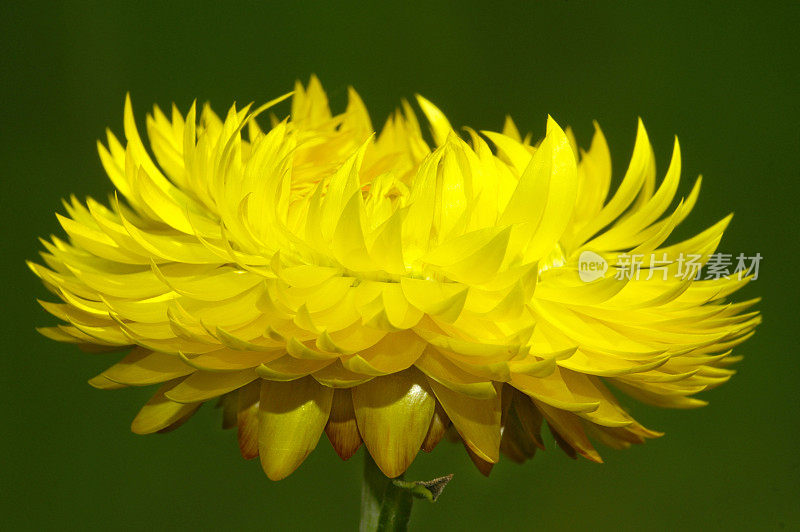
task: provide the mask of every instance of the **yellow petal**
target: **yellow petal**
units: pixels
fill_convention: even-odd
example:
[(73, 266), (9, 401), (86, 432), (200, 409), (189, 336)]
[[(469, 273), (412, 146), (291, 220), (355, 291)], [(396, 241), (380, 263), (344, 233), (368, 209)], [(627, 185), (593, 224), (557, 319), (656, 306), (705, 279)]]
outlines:
[(545, 449), (541, 435), (541, 426), (543, 421), (543, 417), (541, 413), (535, 406), (530, 398), (518, 391), (514, 389), (512, 404), (515, 412), (521, 424), (529, 436), (540, 449)]
[(258, 446), (262, 468), (271, 480), (280, 480), (292, 473), (315, 447), (329, 418), (333, 396), (333, 389), (320, 385), (312, 378), (307, 377), (290, 383), (270, 381), (262, 381), (259, 411)]
[(423, 312), (451, 323), (457, 320), (463, 309), (466, 300), (468, 289), (456, 283), (443, 283), (403, 277), (400, 284), (404, 295), (409, 302)]
[(435, 406), (435, 401), (424, 376), (413, 368), (403, 372), (376, 378), (351, 390), (359, 430), (368, 450), (383, 473), (390, 478), (396, 477), (404, 472), (412, 462), (424, 440), (431, 422)]
[(254, 370), (250, 369), (229, 373), (198, 372), (188, 377), (164, 394), (175, 402), (187, 403), (207, 400), (224, 394), (248, 384), (258, 378)]
[(500, 449), (503, 454), (518, 463), (522, 463), (526, 460), (532, 458), (535, 454), (537, 450), (537, 446), (535, 442), (529, 434), (516, 413), (515, 409), (510, 409), (505, 417)]
[(258, 417), (261, 386), (260, 380), (249, 384), (243, 387), (238, 390), (237, 407), (237, 438), (241, 454), (244, 458), (249, 460), (258, 456)]
[(554, 437), (556, 432), (564, 441), (570, 447), (579, 454), (590, 460), (598, 463), (602, 463), (602, 459), (589, 441), (581, 425), (580, 418), (573, 414), (550, 406), (534, 399), (534, 403), (542, 413), (554, 432)]
[(549, 185), (546, 204), (537, 228), (525, 251), (526, 261), (540, 260), (547, 253), (551, 251), (564, 233), (571, 218), (575, 203), (577, 191), (577, 169), (574, 155), (565, 134), (552, 118), (548, 117), (546, 140), (550, 143), (546, 153), (543, 145), (534, 156), (535, 160), (541, 151), (550, 159), (544, 166), (542, 170), (550, 174)]
[(304, 360), (295, 358), (289, 355), (287, 355), (272, 361), (263, 363), (256, 368), (257, 375), (265, 379), (277, 381), (289, 381), (296, 380), (318, 371), (333, 363), (337, 359), (333, 358), (325, 360)]
[(512, 374), (511, 379), (512, 385), (532, 398), (550, 405), (556, 408), (573, 412), (592, 412), (597, 410), (600, 405), (600, 398), (589, 397), (577, 395), (566, 385), (563, 375), (569, 371), (556, 367), (552, 374), (542, 377), (531, 377), (519, 374)]
[(453, 424), (470, 449), (482, 459), (495, 464), (499, 459), (499, 450), (501, 434), (501, 395), (498, 389), (495, 397), (487, 399), (476, 399), (454, 391), (432, 379), (429, 379), (430, 386)]
[(487, 477), (489, 476), (493, 467), (495, 462), (491, 462), (484, 459), (474, 451), (474, 449), (468, 445), (466, 441), (464, 441), (464, 446), (467, 453), (469, 457), (481, 474)]
[(119, 389), (127, 387), (127, 385), (118, 383), (110, 380), (101, 375), (99, 375), (87, 381), (91, 386), (98, 389), (108, 390)]
[(451, 423), (449, 418), (440, 403), (437, 401), (433, 416), (431, 420), (430, 426), (421, 447), (426, 452), (432, 452), (435, 447), (444, 436)]
[(131, 429), (135, 434), (150, 434), (168, 427), (195, 412), (202, 403), (180, 403), (172, 401), (164, 395), (175, 383), (174, 381), (164, 384), (143, 407), (132, 422)]
[(432, 347), (428, 347), (416, 362), (415, 366), (432, 379), (457, 393), (478, 399), (494, 398), (497, 392), (491, 382), (466, 372)]
[(359, 352), (357, 357), (343, 360), (344, 366), (355, 372), (363, 373), (365, 369), (367, 375), (379, 375), (399, 372), (413, 365), (419, 358), (425, 348), (425, 343), (409, 331), (388, 334), (374, 345)]
[(179, 357), (150, 351), (143, 348), (137, 347), (119, 362), (106, 370), (100, 375), (112, 381), (129, 385), (148, 385), (162, 382), (193, 373), (195, 369), (185, 364)]
[(221, 397), (218, 407), (221, 407), (222, 413), (222, 425), (223, 431), (237, 426), (238, 405), (239, 399), (239, 391), (234, 391)]
[(333, 388), (350, 388), (364, 383), (374, 378), (370, 375), (366, 375), (348, 370), (342, 364), (340, 360), (336, 360), (335, 362), (313, 373), (312, 377), (322, 385)]
[(362, 441), (357, 425), (351, 391), (339, 389), (334, 391), (330, 415), (325, 431), (334, 449), (343, 460), (349, 460), (361, 445)]
[(417, 101), (430, 124), (434, 140), (438, 146), (444, 144), (449, 134), (452, 130), (452, 127), (444, 114), (441, 110), (428, 100), (420, 95), (416, 95)]
[(189, 366), (198, 370), (210, 372), (223, 372), (240, 371), (246, 369), (253, 368), (263, 363), (280, 357), (283, 353), (279, 352), (272, 353), (239, 351), (227, 349), (220, 350), (191, 356), (180, 354), (181, 360)]
[(457, 282), (472, 284), (479, 284), (492, 280), (498, 272), (507, 252), (511, 228), (502, 229), (494, 228), (488, 230), (476, 231), (462, 235), (439, 246), (424, 258), (426, 262), (444, 264), (440, 266), (440, 270), (449, 278)]
[(516, 171), (519, 176), (523, 173), (531, 160), (532, 154), (532, 150), (513, 136), (489, 131), (481, 131), (497, 146), (498, 155), (506, 160)]
[(641, 120), (639, 120), (634, 148), (630, 163), (622, 182), (612, 198), (595, 217), (580, 230), (575, 239), (575, 245), (579, 245), (612, 222), (632, 203), (644, 184), (647, 169), (652, 163), (652, 151), (646, 131)]

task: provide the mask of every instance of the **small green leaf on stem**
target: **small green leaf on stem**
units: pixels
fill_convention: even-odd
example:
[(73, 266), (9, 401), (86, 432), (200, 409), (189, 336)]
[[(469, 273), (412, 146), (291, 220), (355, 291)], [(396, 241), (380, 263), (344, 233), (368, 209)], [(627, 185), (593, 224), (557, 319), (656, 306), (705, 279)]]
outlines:
[(428, 481), (417, 481), (393, 480), (393, 483), (396, 487), (407, 490), (415, 497), (424, 499), (432, 502), (436, 502), (446, 486), (453, 477), (453, 473), (442, 477), (438, 477)]

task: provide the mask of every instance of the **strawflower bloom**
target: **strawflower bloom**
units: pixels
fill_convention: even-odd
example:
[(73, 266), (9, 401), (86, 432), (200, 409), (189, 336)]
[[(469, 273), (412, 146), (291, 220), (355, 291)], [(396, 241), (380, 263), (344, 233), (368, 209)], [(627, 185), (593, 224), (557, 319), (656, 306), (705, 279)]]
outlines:
[[(521, 463), (543, 446), (540, 430), (544, 423), (566, 454), (602, 461), (591, 440), (622, 449), (660, 435), (633, 419), (611, 390), (660, 407), (689, 408), (705, 404), (692, 395), (730, 379), (731, 349), (750, 336), (761, 317), (746, 311), (756, 300), (731, 304), (726, 298), (749, 280), (736, 277), (702, 279), (680, 274), (683, 255), (699, 256), (701, 265), (717, 249), (729, 216), (691, 239), (668, 245), (664, 242), (695, 206), (701, 181), (672, 209), (682, 166), (677, 140), (665, 178), (657, 182), (653, 151), (640, 121), (632, 157), (619, 187), (610, 195), (612, 170), (607, 142), (597, 125), (588, 151), (578, 150), (572, 133), (548, 117), (545, 138), (535, 145), (507, 119), (503, 132), (455, 132), (442, 112), (421, 96), (417, 101), (431, 129), (431, 144), (407, 102), (376, 133), (361, 98), (351, 89), (345, 113), (333, 116), (320, 83), (313, 76), (308, 86), (295, 86), (289, 118), (278, 120), (274, 106), (270, 129), (258, 124), (255, 117), (290, 96), (283, 96), (257, 109), (232, 107), (223, 119), (206, 106), (167, 116), (156, 106), (145, 122), (152, 157), (137, 129), (129, 98), (124, 105), (124, 142), (108, 131), (106, 144), (98, 143), (101, 162), (115, 189), (107, 203), (71, 198), (58, 218), (69, 239), (44, 240), (43, 265), (29, 265), (60, 301), (41, 304), (64, 324), (39, 329), (47, 337), (89, 350), (128, 353), (89, 383), (102, 389), (157, 385), (155, 393), (131, 423), (133, 432), (145, 434), (171, 430), (186, 421), (205, 401), (220, 404), (224, 427), (236, 427), (242, 456), (259, 459), (267, 476), (275, 481), (291, 474), (315, 447), (324, 432), (341, 458), (349, 459), (363, 443), (386, 477), (402, 475), (420, 450), (431, 451), (444, 436), (461, 442), (479, 470), (486, 475), (502, 454)], [(589, 281), (581, 277), (580, 258), (584, 252), (608, 265)], [(643, 256), (640, 275), (618, 275), (631, 256)]]

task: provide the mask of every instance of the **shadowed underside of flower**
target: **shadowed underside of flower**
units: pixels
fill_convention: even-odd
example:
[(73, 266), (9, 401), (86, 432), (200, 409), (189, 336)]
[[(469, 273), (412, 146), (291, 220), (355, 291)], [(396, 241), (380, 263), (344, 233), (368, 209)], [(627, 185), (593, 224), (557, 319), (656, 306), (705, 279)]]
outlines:
[[(384, 473), (392, 478), (406, 470), (420, 449), (430, 452), (445, 435), (463, 442), (472, 460), (486, 475), (502, 453), (520, 463), (541, 448), (540, 427), (545, 422), (560, 447), (570, 455), (601, 461), (589, 438), (620, 449), (659, 435), (634, 421), (607, 386), (643, 402), (663, 407), (686, 408), (705, 404), (691, 395), (728, 380), (731, 348), (748, 338), (761, 318), (745, 310), (756, 301), (730, 303), (726, 298), (748, 279), (693, 280), (676, 275), (681, 253), (707, 257), (715, 251), (730, 218), (683, 242), (664, 245), (671, 232), (694, 208), (701, 181), (672, 209), (682, 163), (677, 140), (666, 176), (657, 184), (653, 152), (641, 122), (630, 162), (618, 189), (610, 195), (611, 165), (607, 144), (598, 126), (588, 151), (578, 150), (572, 135), (549, 118), (544, 140), (533, 146), (508, 119), (502, 133), (467, 130), (463, 140), (440, 111), (424, 98), (417, 98), (432, 131), (433, 145), (426, 142), (415, 114), (406, 102), (376, 134), (361, 99), (351, 89), (345, 113), (333, 116), (320, 83), (313, 77), (307, 87), (298, 84), (292, 96), (290, 116), (263, 130), (253, 118), (288, 95), (257, 109), (232, 107), (223, 120), (207, 106), (167, 117), (157, 106), (146, 122), (152, 158), (138, 133), (129, 99), (124, 112), (125, 143), (108, 131), (107, 144), (98, 143), (101, 161), (116, 190), (106, 206), (92, 199), (65, 202), (67, 216), (57, 216), (69, 238), (44, 241), (43, 265), (29, 265), (61, 302), (41, 304), (65, 323), (39, 330), (46, 336), (94, 351), (131, 350), (125, 357), (89, 382), (98, 389), (160, 385), (132, 423), (134, 433), (152, 433), (175, 429), (209, 399), (221, 403), (225, 427), (237, 427), (242, 456), (259, 459), (269, 478), (282, 479), (298, 467), (325, 432), (338, 454), (347, 460), (363, 443)], [(616, 275), (624, 253), (661, 258), (669, 275), (632, 278)], [(611, 266), (590, 283), (579, 279), (578, 256), (589, 249)]]

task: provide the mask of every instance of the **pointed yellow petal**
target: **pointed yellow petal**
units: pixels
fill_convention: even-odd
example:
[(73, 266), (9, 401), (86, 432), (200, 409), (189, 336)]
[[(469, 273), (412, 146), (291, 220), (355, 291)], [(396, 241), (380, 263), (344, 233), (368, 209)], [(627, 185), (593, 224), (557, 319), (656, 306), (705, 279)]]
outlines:
[(557, 367), (553, 373), (545, 377), (531, 377), (519, 374), (512, 374), (511, 383), (514, 387), (531, 397), (559, 409), (575, 412), (594, 412), (600, 407), (600, 398), (577, 396), (572, 392), (565, 382), (563, 374), (572, 373), (567, 370), (562, 370)]
[(495, 464), (499, 459), (499, 451), (501, 432), (501, 395), (498, 389), (494, 398), (484, 399), (476, 399), (454, 391), (440, 384), (433, 379), (429, 379), (429, 383), (438, 400), (469, 448), (482, 459)]
[(452, 362), (432, 347), (428, 347), (414, 365), (429, 377), (458, 394), (463, 394), (478, 399), (494, 398), (497, 392), (491, 382), (468, 373)]
[(526, 460), (531, 458), (536, 454), (537, 446), (532, 438), (522, 424), (515, 410), (511, 409), (505, 418), (501, 443), (501, 452), (512, 460), (518, 463), (522, 463)]
[(104, 371), (100, 375), (112, 381), (129, 385), (148, 385), (162, 382), (193, 373), (195, 369), (185, 364), (179, 357), (151, 351), (140, 347), (136, 347), (118, 363)]
[(258, 445), (262, 468), (271, 480), (280, 480), (292, 473), (315, 447), (329, 418), (334, 389), (322, 386), (309, 376), (293, 382), (264, 381), (261, 386), (259, 414)]
[(237, 411), (237, 438), (241, 454), (244, 458), (249, 460), (258, 456), (258, 417), (261, 386), (260, 380), (249, 384), (238, 390)]
[(431, 452), (441, 440), (444, 436), (448, 428), (451, 424), (450, 420), (440, 403), (437, 401), (433, 416), (430, 425), (428, 432), (422, 444), (421, 448), (426, 452)]
[(527, 433), (537, 446), (542, 450), (545, 449), (541, 435), (541, 426), (543, 421), (543, 417), (541, 413), (534, 405), (531, 399), (515, 389), (512, 402), (513, 408), (520, 422)]
[(144, 406), (139, 412), (131, 424), (131, 430), (137, 434), (151, 434), (168, 427), (195, 412), (202, 403), (198, 402), (185, 404), (172, 401), (165, 397), (165, 392), (175, 384), (175, 380), (162, 386)]
[[(547, 140), (551, 139), (546, 156), (550, 158), (545, 167), (550, 174), (549, 187), (547, 194), (547, 201), (538, 226), (525, 251), (527, 261), (540, 259), (553, 249), (564, 233), (570, 220), (574, 209), (578, 185), (577, 168), (574, 154), (564, 133), (552, 118), (548, 117), (547, 132)], [(535, 159), (544, 148), (535, 154)]]
[(234, 391), (221, 397), (219, 406), (222, 410), (222, 428), (225, 430), (235, 427), (237, 422), (239, 395), (239, 391)]
[(352, 394), (358, 428), (369, 451), (376, 463), (386, 476), (393, 478), (403, 473), (412, 462), (425, 438), (434, 412), (435, 401), (424, 376), (418, 371), (412, 368), (403, 372), (376, 378), (353, 389)]
[(468, 289), (456, 283), (444, 283), (403, 277), (400, 284), (404, 295), (409, 302), (423, 312), (451, 323), (457, 320), (463, 309), (466, 300)]
[(450, 131), (452, 131), (452, 127), (444, 114), (441, 110), (428, 100), (420, 95), (416, 95), (417, 101), (430, 124), (434, 140), (438, 146), (444, 144)]
[(198, 372), (188, 377), (164, 394), (173, 401), (184, 403), (203, 401), (219, 396), (241, 387), (259, 378), (253, 369), (227, 373), (220, 373)]
[(475, 453), (475, 451), (464, 441), (464, 446), (467, 453), (473, 463), (482, 475), (489, 477), (491, 471), (494, 466), (494, 463), (483, 459), (482, 457)]
[(361, 445), (362, 440), (358, 430), (352, 398), (351, 391), (339, 389), (334, 391), (330, 415), (325, 431), (334, 449), (343, 460), (349, 460)]
[(348, 370), (342, 364), (340, 360), (336, 360), (335, 362), (312, 374), (312, 377), (321, 384), (333, 388), (350, 388), (364, 383), (374, 378), (370, 375), (365, 375)]
[(359, 352), (356, 360), (350, 359), (344, 361), (345, 367), (354, 371), (359, 371), (361, 361), (365, 362), (372, 371), (367, 374), (380, 374), (397, 373), (413, 365), (419, 358), (425, 348), (425, 343), (412, 333), (408, 331), (404, 331), (387, 335), (373, 346)]
[(515, 169), (518, 174), (522, 174), (531, 160), (532, 150), (523, 144), (520, 139), (518, 140), (512, 136), (489, 131), (481, 131), (497, 146), (498, 156), (508, 162)]
[(272, 361), (263, 363), (256, 368), (256, 373), (261, 377), (265, 379), (277, 381), (290, 381), (299, 379), (310, 374), (321, 370), (328, 365), (334, 363), (336, 359), (332, 358), (325, 360), (303, 360), (287, 355)]
[(127, 387), (127, 385), (118, 383), (110, 380), (106, 378), (102, 375), (95, 376), (87, 382), (93, 387), (99, 389), (106, 390), (110, 390), (119, 389)]
[(194, 414), (194, 412), (190, 412), (185, 414), (177, 420), (172, 423), (166, 427), (158, 431), (159, 434), (167, 433), (177, 429), (190, 419)]
[(613, 197), (591, 221), (581, 228), (574, 241), (574, 246), (579, 246), (596, 233), (605, 227), (618, 217), (634, 200), (644, 184), (647, 169), (652, 163), (652, 149), (643, 123), (639, 119), (636, 139), (633, 152), (629, 166), (622, 181)]
[(534, 399), (536, 406), (542, 413), (554, 432), (554, 436), (558, 435), (568, 446), (579, 454), (592, 461), (599, 463), (603, 462), (600, 456), (589, 441), (583, 429), (580, 418), (574, 414), (550, 406)]

